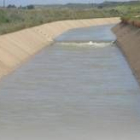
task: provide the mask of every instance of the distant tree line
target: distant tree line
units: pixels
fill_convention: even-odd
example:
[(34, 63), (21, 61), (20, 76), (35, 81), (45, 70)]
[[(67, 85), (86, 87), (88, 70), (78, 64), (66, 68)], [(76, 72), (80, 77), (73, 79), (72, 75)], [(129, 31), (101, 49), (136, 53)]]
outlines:
[(12, 5), (10, 4), (6, 7), (9, 8), (18, 8), (14, 5)]
[(16, 7), (18, 6), (10, 4), (6, 7), (9, 9), (35, 9), (35, 6), (33, 5), (22, 6)]

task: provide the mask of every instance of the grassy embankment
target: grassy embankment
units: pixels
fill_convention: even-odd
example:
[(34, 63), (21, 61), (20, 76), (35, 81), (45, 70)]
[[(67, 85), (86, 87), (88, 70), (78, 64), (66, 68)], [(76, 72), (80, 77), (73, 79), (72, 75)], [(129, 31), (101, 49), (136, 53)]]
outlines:
[[(140, 4), (136, 4), (138, 5), (129, 6), (128, 8), (129, 10), (130, 11), (126, 12), (126, 14), (121, 17), (121, 19), (123, 24), (127, 24), (140, 28)], [(126, 8), (125, 6), (124, 10)]]
[(0, 10), (0, 34), (3, 34), (26, 28), (42, 24), (60, 20), (75, 19), (85, 19), (94, 18), (107, 17), (111, 17), (118, 16), (118, 13), (114, 13), (109, 10), (100, 10), (96, 9), (82, 10), (62, 9), (39, 9), (41, 10), (36, 9), (32, 10), (27, 10), (9, 9), (7, 10)]
[(84, 4), (80, 9), (77, 4), (74, 8), (73, 5), (69, 7), (61, 6), (63, 7), (54, 7), (50, 8), (45, 7), (41, 8), (36, 8), (31, 10), (23, 9), (0, 9), (0, 36), (1, 34), (5, 34), (11, 32), (12, 32), (26, 28), (32, 27), (38, 25), (51, 22), (60, 20), (75, 19), (86, 19), (95, 18), (112, 17), (123, 16), (127, 14), (129, 10), (131, 12), (133, 11), (137, 13), (138, 13), (138, 9), (140, 6), (140, 4), (136, 4), (132, 5), (132, 3), (124, 4), (120, 3), (114, 4), (107, 3), (100, 6), (91, 7), (93, 6), (86, 7)]
[(121, 18), (123, 24), (127, 24), (140, 28), (140, 16), (139, 15), (137, 16), (125, 16)]

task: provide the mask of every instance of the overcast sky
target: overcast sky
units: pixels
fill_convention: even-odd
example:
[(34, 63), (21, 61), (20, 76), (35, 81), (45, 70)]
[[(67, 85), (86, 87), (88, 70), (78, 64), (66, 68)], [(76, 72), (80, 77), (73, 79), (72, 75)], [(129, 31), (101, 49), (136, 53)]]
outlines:
[[(55, 3), (59, 4), (74, 3), (94, 3), (92, 2), (96, 3), (100, 3), (104, 1), (105, 0), (5, 0), (6, 1), (6, 5), (11, 4), (21, 5), (36, 4), (57, 4)], [(129, 0), (113, 0), (116, 1), (131, 1)], [(0, 0), (0, 5), (2, 5), (3, 1), (3, 0)], [(106, 0), (109, 1), (114, 1), (112, 0)]]

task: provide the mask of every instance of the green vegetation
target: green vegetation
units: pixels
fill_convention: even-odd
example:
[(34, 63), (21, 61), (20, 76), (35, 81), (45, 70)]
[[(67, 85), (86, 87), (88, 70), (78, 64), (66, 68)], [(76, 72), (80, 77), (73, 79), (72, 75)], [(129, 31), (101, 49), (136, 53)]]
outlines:
[(123, 24), (127, 24), (140, 28), (140, 15), (135, 16), (127, 15), (128, 16), (123, 16), (121, 19)]
[[(125, 24), (129, 24), (136, 27), (140, 27), (140, 2), (137, 2), (137, 3), (130, 6), (131, 5), (128, 5), (124, 7), (122, 7), (125, 12), (124, 15), (121, 16), (122, 23)], [(120, 10), (119, 8), (118, 10)]]
[(108, 17), (112, 17), (117, 16), (119, 15), (118, 11), (93, 9), (82, 10), (66, 9), (65, 8), (59, 9), (47, 9), (43, 8), (45, 9), (34, 9), (30, 10), (26, 9), (1, 9), (0, 12), (0, 34), (3, 34), (26, 28), (54, 21), (72, 19), (86, 19), (93, 18)]
[(20, 7), (18, 8), (13, 5), (9, 5), (8, 7), (4, 9), (0, 8), (0, 34), (4, 34), (7, 33), (12, 32), (26, 28), (32, 27), (38, 25), (51, 22), (60, 20), (75, 19), (87, 19), (94, 18), (113, 17), (122, 16), (122, 21), (128, 17), (128, 13), (131, 13), (131, 17), (135, 15), (139, 15), (140, 13), (139, 8), (140, 10), (140, 2), (131, 2), (125, 3), (119, 2), (121, 3), (111, 2), (106, 2), (102, 4), (94, 4), (96, 5), (90, 4), (77, 4), (57, 5), (48, 5), (44, 6), (40, 5), (31, 5), (24, 7)]

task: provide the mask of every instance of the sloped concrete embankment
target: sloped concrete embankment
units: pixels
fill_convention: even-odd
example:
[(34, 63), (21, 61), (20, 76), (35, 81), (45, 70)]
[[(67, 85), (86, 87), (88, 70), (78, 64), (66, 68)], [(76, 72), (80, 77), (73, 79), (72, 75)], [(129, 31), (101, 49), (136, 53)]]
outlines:
[(126, 58), (128, 61), (128, 62), (134, 73), (134, 74), (138, 80), (140, 84), (140, 29), (136, 27), (134, 27), (130, 25), (125, 25), (121, 23), (119, 24), (115, 27), (114, 26), (113, 30), (117, 37), (117, 41), (116, 41), (118, 46), (119, 46), (126, 57)]
[(92, 19), (86, 20), (60, 21), (46, 24), (28, 29), (5, 35), (0, 36), (0, 78), (1, 78), (5, 75), (14, 70), (22, 63), (28, 59), (44, 47), (52, 43), (54, 38), (66, 31), (73, 28), (86, 27), (90, 26), (103, 25), (117, 23), (120, 21), (119, 18), (104, 18), (102, 19)]

